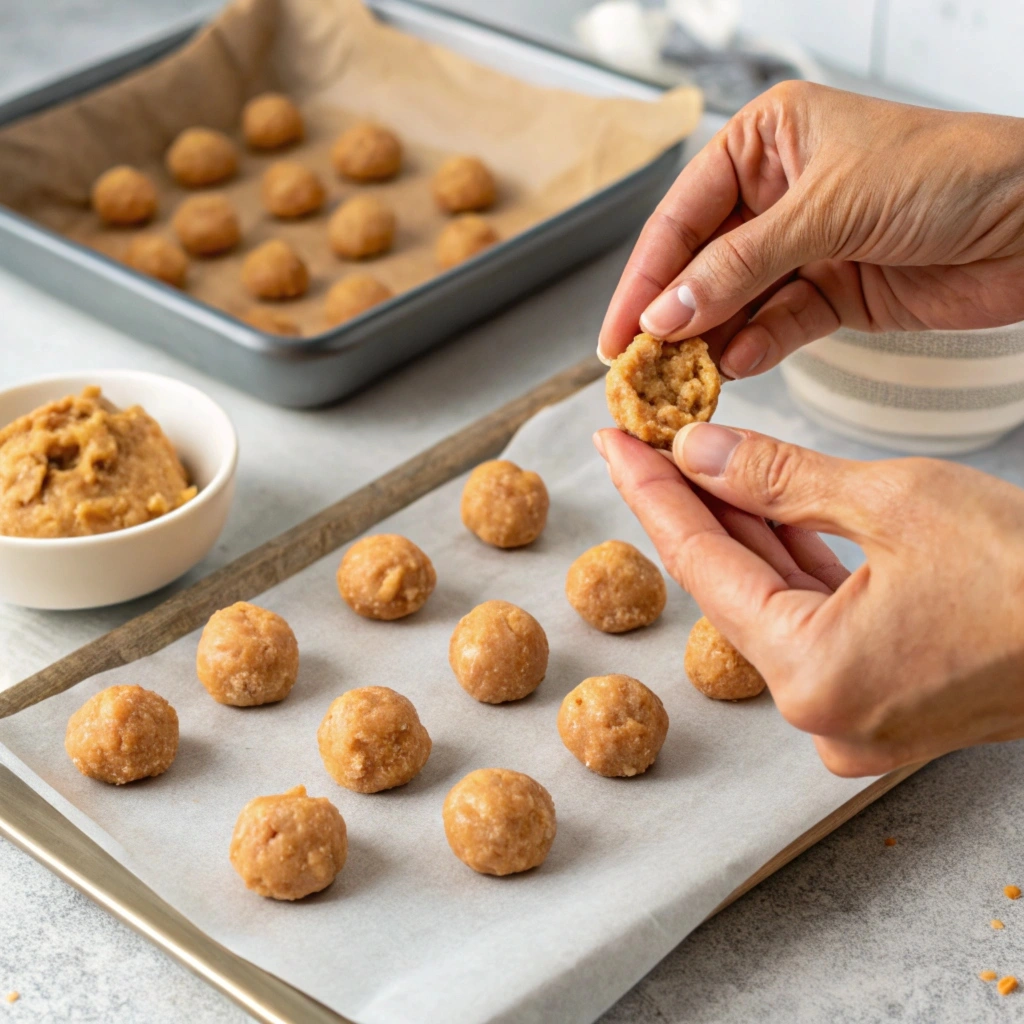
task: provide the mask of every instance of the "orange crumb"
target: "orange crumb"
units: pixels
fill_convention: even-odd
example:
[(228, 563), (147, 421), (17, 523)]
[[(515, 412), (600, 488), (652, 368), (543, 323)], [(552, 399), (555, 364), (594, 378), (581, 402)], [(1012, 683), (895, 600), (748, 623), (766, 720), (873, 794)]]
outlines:
[(17, 991), (12, 991), (7, 994), (6, 999), (7, 1002), (12, 1004), (17, 1001), (20, 997), (20, 993)]
[(1015, 900), (1021, 897), (1021, 889), (1015, 885), (1008, 885), (1004, 887), (1004, 893), (1010, 900)]
[(897, 841), (894, 837), (887, 837), (884, 841), (884, 845), (888, 847), (892, 847), (896, 845)]
[(984, 970), (979, 973), (979, 978), (985, 982), (989, 982), (995, 980), (997, 976), (996, 972), (991, 970)]
[(1013, 976), (1005, 976), (998, 981), (997, 988), (1000, 995), (1005, 996), (1017, 989), (1018, 985), (1017, 979)]
[(1001, 930), (1005, 927), (1004, 922), (998, 919), (993, 919), (990, 923), (992, 928), (997, 930)]

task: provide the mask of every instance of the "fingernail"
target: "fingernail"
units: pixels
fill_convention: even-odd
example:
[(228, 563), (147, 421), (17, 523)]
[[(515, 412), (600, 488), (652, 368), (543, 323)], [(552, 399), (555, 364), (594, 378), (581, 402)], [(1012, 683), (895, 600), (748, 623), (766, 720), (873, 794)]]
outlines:
[(614, 360), (604, 355), (599, 341), (596, 352), (597, 357), (605, 366), (610, 367)]
[(742, 434), (727, 427), (705, 423), (687, 424), (676, 436), (674, 446), (677, 464), (690, 473), (713, 477), (718, 477), (724, 474), (734, 450), (744, 438)]
[(600, 432), (595, 432), (592, 436), (592, 441), (600, 456), (607, 461), (607, 457), (603, 440), (601, 436)]
[(763, 339), (755, 337), (743, 337), (733, 341), (723, 354), (721, 361), (722, 372), (733, 379), (741, 378), (751, 374), (764, 359), (768, 352), (768, 343)]
[(691, 289), (684, 284), (659, 296), (644, 312), (640, 319), (640, 326), (648, 333), (658, 338), (667, 338), (675, 332), (685, 327), (693, 317), (695, 310), (695, 300)]

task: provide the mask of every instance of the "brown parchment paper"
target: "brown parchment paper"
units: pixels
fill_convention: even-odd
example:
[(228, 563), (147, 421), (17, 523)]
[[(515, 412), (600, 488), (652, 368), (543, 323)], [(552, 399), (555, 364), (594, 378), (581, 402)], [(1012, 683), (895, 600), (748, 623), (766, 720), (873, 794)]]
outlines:
[[(655, 101), (599, 98), (535, 86), (379, 23), (358, 0), (237, 0), (182, 50), (111, 85), (0, 130), (0, 203), (119, 260), (137, 229), (104, 229), (89, 206), (90, 187), (98, 175), (117, 163), (131, 163), (152, 174), (161, 194), (158, 219), (141, 230), (171, 234), (170, 221), (176, 206), (193, 191), (178, 187), (163, 168), (163, 153), (180, 130), (198, 124), (219, 128), (236, 138), (242, 155), (240, 176), (218, 188), (238, 206), (244, 240), (237, 250), (216, 259), (192, 260), (187, 289), (192, 296), (237, 316), (256, 304), (240, 284), (240, 268), (247, 252), (276, 236), (293, 244), (310, 267), (312, 284), (304, 299), (275, 304), (311, 335), (323, 331), (322, 298), (332, 283), (356, 269), (368, 270), (399, 293), (439, 273), (433, 254), (435, 240), (447, 219), (430, 197), (430, 177), (443, 158), (453, 153), (475, 153), (487, 162), (499, 178), (499, 201), (487, 215), (504, 239), (574, 204), (653, 159), (692, 131), (702, 111), (699, 90), (680, 88)], [(340, 180), (331, 169), (328, 150), (339, 132), (359, 118), (375, 119), (399, 133), (407, 153), (402, 173), (393, 182), (362, 186)], [(326, 223), (335, 206), (360, 191), (378, 195), (395, 209), (399, 224), (394, 249), (382, 257), (357, 263), (336, 258), (327, 244)], [(245, 100), (269, 88), (287, 92), (299, 103), (308, 124), (303, 144), (268, 155), (246, 151), (237, 126)], [(300, 160), (321, 174), (329, 199), (321, 213), (300, 221), (277, 221), (261, 209), (258, 184), (267, 165), (280, 158)]]

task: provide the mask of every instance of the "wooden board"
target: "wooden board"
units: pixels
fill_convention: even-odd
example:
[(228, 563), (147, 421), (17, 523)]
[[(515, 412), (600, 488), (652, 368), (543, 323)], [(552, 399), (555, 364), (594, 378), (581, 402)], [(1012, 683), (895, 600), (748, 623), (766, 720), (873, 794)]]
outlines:
[[(218, 570), (154, 608), (89, 643), (0, 694), (0, 719), (63, 691), (94, 674), (126, 664), (153, 653), (201, 626), (214, 611), (235, 601), (254, 598), (481, 461), (499, 454), (524, 422), (544, 407), (571, 395), (604, 374), (604, 367), (593, 357), (562, 372), (301, 523)], [(0, 833), (132, 927), (260, 1020), (272, 1024), (353, 1024), (305, 994), (221, 946), (169, 905), (10, 771), (0, 765)], [(791, 843), (734, 890), (709, 916), (713, 916), (856, 814), (920, 767), (916, 764), (881, 777)]]

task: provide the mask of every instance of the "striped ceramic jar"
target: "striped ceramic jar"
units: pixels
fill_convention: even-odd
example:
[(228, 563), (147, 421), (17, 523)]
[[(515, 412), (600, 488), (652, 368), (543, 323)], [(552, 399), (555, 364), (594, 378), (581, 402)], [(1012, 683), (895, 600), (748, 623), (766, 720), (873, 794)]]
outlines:
[(782, 371), (792, 397), (808, 416), (839, 433), (870, 444), (911, 453), (932, 455), (962, 453), (986, 447), (1024, 422), (1024, 323), (983, 330), (864, 334), (843, 328), (799, 351), (783, 363)]

